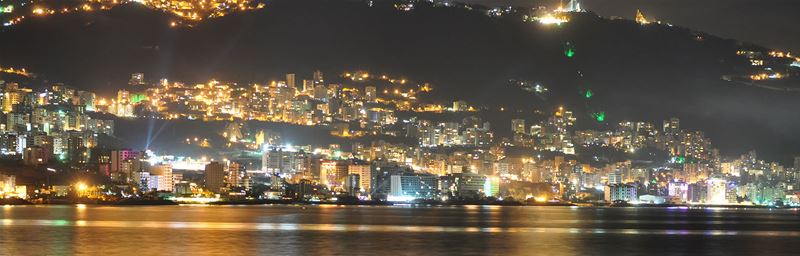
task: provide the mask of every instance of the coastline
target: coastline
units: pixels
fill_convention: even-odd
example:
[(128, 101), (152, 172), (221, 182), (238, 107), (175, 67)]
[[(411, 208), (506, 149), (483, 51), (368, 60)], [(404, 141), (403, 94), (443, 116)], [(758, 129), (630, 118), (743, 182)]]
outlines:
[(230, 206), (251, 205), (326, 205), (349, 206), (387, 206), (404, 205), (425, 206), (429, 207), (438, 206), (498, 206), (523, 207), (527, 206), (564, 207), (627, 208), (726, 208), (747, 209), (751, 208), (756, 209), (795, 209), (798, 207), (790, 207), (786, 206), (782, 207), (758, 205), (701, 205), (679, 204), (633, 204), (621, 205), (594, 203), (557, 203), (553, 202), (537, 203), (507, 202), (498, 201), (490, 202), (474, 202), (470, 201), (456, 202), (440, 202), (436, 201), (416, 202), (359, 201), (327, 202), (316, 202), (293, 200), (272, 200), (268, 199), (250, 200), (228, 200), (206, 203), (180, 203), (169, 200), (125, 200), (113, 202), (107, 201), (65, 200), (52, 200), (45, 202), (33, 202), (26, 200), (15, 198), (0, 199), (0, 205), (5, 206), (48, 205), (74, 205), (123, 206), (165, 206), (188, 205)]

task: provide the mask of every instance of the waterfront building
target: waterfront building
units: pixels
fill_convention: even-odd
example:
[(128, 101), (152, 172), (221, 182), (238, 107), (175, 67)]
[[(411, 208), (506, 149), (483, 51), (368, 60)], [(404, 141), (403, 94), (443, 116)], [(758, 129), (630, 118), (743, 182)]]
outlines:
[(225, 167), (222, 163), (218, 162), (211, 162), (205, 166), (204, 173), (205, 187), (210, 191), (217, 193), (221, 192), (225, 186)]
[(438, 183), (436, 175), (426, 174), (407, 174), (405, 175), (394, 175), (390, 176), (390, 191), (387, 200), (390, 201), (409, 201), (417, 199), (434, 199), (437, 197), (438, 189)]
[(625, 184), (612, 184), (614, 185), (609, 185), (605, 187), (605, 201), (610, 203), (617, 201), (623, 201), (627, 202), (636, 201), (638, 198), (637, 187), (633, 185)]

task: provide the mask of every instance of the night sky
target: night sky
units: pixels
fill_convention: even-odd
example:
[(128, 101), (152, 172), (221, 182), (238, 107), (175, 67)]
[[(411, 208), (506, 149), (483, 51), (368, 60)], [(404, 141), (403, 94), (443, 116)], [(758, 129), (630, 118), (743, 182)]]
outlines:
[[(650, 19), (656, 19), (723, 37), (754, 43), (765, 46), (795, 52), (800, 52), (800, 17), (800, 1), (792, 0), (583, 0), (581, 2), (585, 9), (593, 11), (602, 16), (618, 16), (633, 19), (637, 7)], [(463, 2), (495, 6), (511, 5), (518, 6), (556, 6), (559, 1), (555, 0), (542, 1), (520, 0), (463, 0)]]

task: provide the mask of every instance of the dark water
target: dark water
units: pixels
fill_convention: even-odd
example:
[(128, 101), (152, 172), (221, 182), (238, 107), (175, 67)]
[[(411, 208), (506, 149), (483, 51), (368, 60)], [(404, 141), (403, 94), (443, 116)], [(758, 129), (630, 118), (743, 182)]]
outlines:
[(443, 254), (466, 255), (595, 255), (599, 254), (636, 255), (650, 254), (659, 255), (683, 254), (700, 255), (796, 255), (800, 252), (800, 218), (796, 210), (739, 209), (632, 208), (522, 207), (424, 207), (402, 206), (387, 207), (329, 206), (174, 206), (132, 207), (21, 206), (5, 206), (0, 211), (0, 255), (62, 255), (66, 254), (185, 255), (248, 255), (252, 254), (285, 255), (438, 255)]

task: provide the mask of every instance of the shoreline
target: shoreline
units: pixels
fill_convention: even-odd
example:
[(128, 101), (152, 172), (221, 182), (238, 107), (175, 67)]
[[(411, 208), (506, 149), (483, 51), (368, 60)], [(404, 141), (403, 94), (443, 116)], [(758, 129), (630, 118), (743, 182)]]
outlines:
[(61, 200), (46, 202), (35, 203), (30, 201), (21, 199), (8, 198), (6, 199), (0, 199), (0, 205), (5, 206), (23, 206), (32, 205), (37, 206), (41, 205), (48, 206), (62, 205), (85, 206), (91, 205), (104, 206), (166, 206), (189, 205), (230, 206), (257, 205), (312, 205), (361, 206), (384, 206), (409, 205), (429, 207), (440, 206), (499, 206), (520, 207), (531, 206), (560, 207), (613, 208), (725, 208), (746, 209), (750, 208), (757, 209), (796, 209), (800, 207), (786, 206), (782, 207), (755, 205), (700, 205), (678, 204), (659, 204), (615, 205), (592, 203), (533, 203), (511, 202), (398, 202), (376, 201), (341, 202), (316, 202), (289, 200), (270, 200), (266, 199), (258, 200), (242, 200), (220, 201), (208, 203), (181, 203), (169, 200), (128, 200), (116, 202), (100, 201), (79, 201)]

